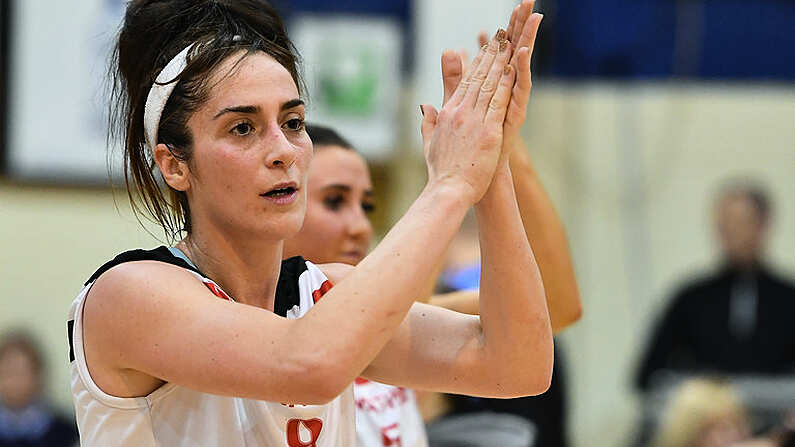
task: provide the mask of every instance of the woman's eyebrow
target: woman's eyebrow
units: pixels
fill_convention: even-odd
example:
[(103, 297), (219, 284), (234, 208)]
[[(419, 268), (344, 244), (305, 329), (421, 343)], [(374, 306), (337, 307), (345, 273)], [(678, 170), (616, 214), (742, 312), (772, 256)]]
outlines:
[[(321, 188), (325, 191), (331, 190), (343, 192), (349, 192), (353, 189), (349, 185), (343, 184), (330, 184)], [(373, 197), (374, 193), (373, 189), (366, 189), (363, 193), (365, 197)]]
[(293, 99), (286, 102), (281, 106), (280, 110), (283, 111), (300, 106), (305, 105), (305, 103), (303, 100), (296, 98), (297, 99)]
[[(247, 105), (227, 107), (219, 111), (212, 119), (215, 119), (227, 113), (233, 113), (256, 114), (261, 110), (259, 106)], [(305, 105), (304, 101), (300, 99), (293, 99), (286, 102), (280, 107), (280, 111), (282, 111)]]
[(324, 190), (339, 190), (344, 192), (348, 192), (351, 191), (351, 187), (349, 185), (341, 184), (330, 184), (323, 187)]
[(258, 106), (248, 105), (242, 105), (240, 106), (227, 107), (218, 112), (212, 119), (216, 119), (221, 116), (227, 113), (234, 113), (255, 114), (259, 113), (260, 109)]

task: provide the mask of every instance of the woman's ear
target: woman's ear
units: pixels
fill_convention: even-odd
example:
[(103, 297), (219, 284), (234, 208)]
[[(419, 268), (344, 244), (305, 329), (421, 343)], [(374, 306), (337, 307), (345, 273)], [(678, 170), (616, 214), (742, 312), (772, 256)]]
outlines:
[(160, 170), (166, 183), (172, 188), (178, 191), (187, 191), (190, 185), (189, 178), (190, 171), (186, 162), (175, 157), (173, 153), (166, 144), (159, 143), (155, 148), (154, 153), (154, 159)]

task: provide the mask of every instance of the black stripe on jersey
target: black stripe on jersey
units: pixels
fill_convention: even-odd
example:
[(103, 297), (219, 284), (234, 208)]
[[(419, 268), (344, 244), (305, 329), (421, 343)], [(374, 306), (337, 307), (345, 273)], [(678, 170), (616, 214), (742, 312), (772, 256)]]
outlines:
[(303, 257), (297, 256), (283, 261), (279, 278), (277, 285), (274, 308), (274, 313), (283, 317), (287, 317), (287, 312), (295, 306), (300, 304), (299, 276), (307, 270), (306, 262)]
[(74, 347), (73, 339), (74, 325), (74, 320), (70, 320), (67, 322), (67, 326), (69, 345), (69, 359), (70, 363), (75, 360)]
[(144, 250), (140, 249), (132, 250), (120, 254), (113, 259), (102, 266), (86, 281), (85, 286), (93, 282), (102, 274), (114, 267), (123, 263), (129, 262), (149, 260), (158, 261), (175, 265), (196, 272), (205, 276), (199, 271), (191, 266), (184, 260), (173, 255), (168, 247), (161, 246), (151, 250)]

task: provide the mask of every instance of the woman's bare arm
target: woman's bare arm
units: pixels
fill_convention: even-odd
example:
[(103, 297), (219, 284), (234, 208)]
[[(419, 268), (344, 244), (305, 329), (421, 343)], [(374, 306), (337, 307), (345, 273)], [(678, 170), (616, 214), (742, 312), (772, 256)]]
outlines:
[(478, 290), (461, 290), (447, 293), (432, 295), (427, 302), (428, 304), (470, 315), (479, 315), (479, 294)]
[[(542, 393), (548, 388), (551, 378), (553, 351), (551, 330), (542, 280), (522, 224), (508, 162), (509, 153), (504, 153), (488, 191), (475, 208), (478, 221), (482, 263), (480, 297), (480, 317), (464, 315), (419, 303), (415, 304), (400, 330), (364, 373), (377, 380), (416, 388), (492, 397), (512, 397)], [(526, 98), (529, 94), (529, 78), (530, 48), (522, 48), (518, 51), (516, 84), (511, 101), (513, 107), (517, 97)], [(527, 21), (531, 32), (530, 49), (534, 40), (541, 18), (537, 14)], [(434, 130), (425, 126), (430, 120), (426, 113), (423, 128), (423, 139)]]
[[(553, 333), (557, 334), (579, 320), (582, 314), (582, 307), (571, 255), (566, 236), (565, 229), (533, 166), (523, 143), (520, 139), (511, 156), (511, 169), (516, 196), (525, 232), (530, 243), (542, 275)], [(463, 313), (475, 315), (479, 313), (479, 295), (477, 290), (468, 290), (430, 296), (428, 303)]]
[(533, 248), (543, 278), (553, 331), (557, 333), (579, 320), (582, 314), (582, 306), (571, 254), (564, 227), (557, 212), (533, 167), (524, 144), (520, 138), (512, 150), (510, 163), (517, 200), (527, 238)]
[[(507, 115), (503, 145), (504, 153), (510, 154), (510, 166), (517, 200), (526, 236), (532, 247), (542, 275), (553, 332), (558, 333), (580, 319), (582, 312), (582, 306), (565, 229), (558, 214), (533, 166), (521, 136), (521, 128), (525, 120), (531, 85), (528, 78), (528, 85), (515, 87), (513, 100)], [(532, 17), (533, 1), (526, 1), (513, 12), (508, 30), (509, 37), (520, 46), (527, 45), (534, 37), (532, 25), (528, 19)], [(478, 314), (478, 291), (470, 291), (432, 296), (429, 303), (469, 314)], [(466, 64), (463, 55), (448, 54), (443, 57), (442, 74), (446, 102), (460, 82)], [(479, 38), (482, 45), (484, 37), (482, 32)]]
[(462, 314), (417, 302), (398, 332), (363, 374), (375, 380), (418, 389), (503, 398), (539, 394), (547, 390), (551, 376), (553, 351), (551, 329), (545, 303), (543, 284), (523, 229), (513, 194), (509, 171), (496, 175), (491, 189), (476, 208), (481, 234), (483, 268), (481, 290), (480, 317)]

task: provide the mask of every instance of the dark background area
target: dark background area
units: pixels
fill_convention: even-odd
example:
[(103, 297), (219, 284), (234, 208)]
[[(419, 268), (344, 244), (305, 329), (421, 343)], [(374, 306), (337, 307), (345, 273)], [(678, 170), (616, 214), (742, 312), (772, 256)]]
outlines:
[[(754, 1), (722, 0), (538, 0), (537, 9), (546, 14), (534, 72), (541, 75), (574, 79), (642, 79), (679, 78), (717, 80), (758, 80), (795, 81), (795, 0), (758, 0)], [(375, 2), (368, 0), (275, 0), (275, 4), (288, 20), (302, 13), (325, 14), (348, 14), (396, 18), (405, 28), (407, 37), (405, 59), (407, 70), (412, 67), (412, 0), (386, 0)]]
[(8, 100), (8, 92), (9, 62), (10, 12), (11, 2), (7, 0), (0, 0), (0, 173), (5, 172), (7, 165), (7, 149), (6, 151), (8, 128), (7, 120)]
[(726, 0), (667, 0), (599, 0), (557, 0), (554, 10), (555, 18), (553, 62), (548, 66), (550, 75), (568, 78), (600, 78), (631, 79), (679, 77), (712, 80), (764, 80), (795, 81), (795, 0), (760, 0), (752, 1)]

